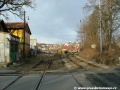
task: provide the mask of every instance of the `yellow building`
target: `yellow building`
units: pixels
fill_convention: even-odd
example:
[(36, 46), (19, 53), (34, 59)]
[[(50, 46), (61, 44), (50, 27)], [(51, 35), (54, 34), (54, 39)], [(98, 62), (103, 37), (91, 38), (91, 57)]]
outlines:
[[(31, 56), (30, 55), (30, 37), (31, 33), (28, 23), (25, 23), (25, 42), (24, 39), (24, 22), (9, 22), (5, 23), (7, 27), (10, 34), (13, 35), (18, 36), (20, 39), (19, 48), (21, 53), (21, 57), (23, 57), (24, 53), (24, 50), (25, 52), (25, 57)], [(24, 44), (25, 45), (25, 51), (24, 49)]]

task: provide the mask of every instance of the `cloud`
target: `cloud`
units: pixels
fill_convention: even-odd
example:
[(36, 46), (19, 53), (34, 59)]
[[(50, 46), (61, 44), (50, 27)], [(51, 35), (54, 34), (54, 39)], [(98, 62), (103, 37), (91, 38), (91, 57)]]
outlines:
[(30, 20), (28, 22), (33, 36), (38, 39), (38, 41), (55, 43), (56, 42), (64, 42), (75, 41), (77, 35), (75, 31), (76, 27), (79, 22), (84, 16), (82, 7), (84, 6), (87, 1), (88, 0), (36, 0), (37, 7), (36, 10), (26, 9), (26, 15), (30, 17)]

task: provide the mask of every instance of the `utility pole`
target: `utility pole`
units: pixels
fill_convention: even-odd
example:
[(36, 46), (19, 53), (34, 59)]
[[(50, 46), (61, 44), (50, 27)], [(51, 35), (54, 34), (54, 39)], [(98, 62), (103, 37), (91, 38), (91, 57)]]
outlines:
[(83, 21), (81, 19), (80, 21), (82, 29), (82, 46), (84, 47), (85, 42), (85, 38), (83, 26)]
[(23, 39), (24, 37), (23, 41), (24, 39), (23, 44), (23, 57), (25, 61), (25, 26), (26, 22), (25, 17), (26, 15), (24, 10), (24, 24), (23, 35)]
[(100, 29), (99, 27), (100, 35), (100, 52), (102, 52), (102, 20), (101, 15), (102, 17), (101, 10), (101, 0), (99, 0), (99, 9), (100, 21)]

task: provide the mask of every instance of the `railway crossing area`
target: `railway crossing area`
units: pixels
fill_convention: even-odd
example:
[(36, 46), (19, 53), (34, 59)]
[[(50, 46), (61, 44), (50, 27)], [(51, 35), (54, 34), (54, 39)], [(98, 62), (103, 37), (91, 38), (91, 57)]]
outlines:
[[(120, 69), (119, 65), (117, 68), (102, 68), (95, 66), (97, 65), (92, 65), (80, 60), (79, 60), (78, 56), (68, 56), (61, 59), (64, 64), (64, 68), (60, 69), (54, 68), (57, 67), (53, 64), (57, 62), (51, 62), (52, 59), (54, 59), (53, 57), (49, 59), (50, 62), (44, 61), (46, 62), (43, 62), (44, 58), (42, 57), (40, 61), (36, 64), (31, 67), (28, 71), (10, 70), (0, 70), (0, 90), (120, 90)], [(39, 70), (40, 67), (44, 67), (44, 68)]]

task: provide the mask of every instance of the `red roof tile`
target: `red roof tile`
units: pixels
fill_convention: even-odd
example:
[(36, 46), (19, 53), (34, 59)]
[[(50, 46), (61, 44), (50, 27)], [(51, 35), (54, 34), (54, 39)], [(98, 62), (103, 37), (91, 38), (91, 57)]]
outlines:
[(65, 46), (67, 45), (63, 46), (62, 45), (61, 49), (73, 50), (73, 48), (69, 46)]

